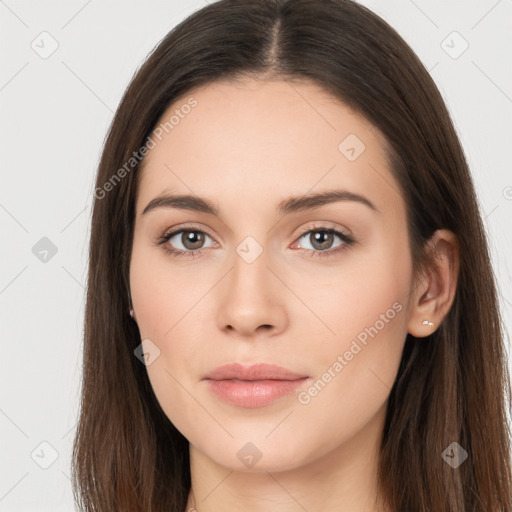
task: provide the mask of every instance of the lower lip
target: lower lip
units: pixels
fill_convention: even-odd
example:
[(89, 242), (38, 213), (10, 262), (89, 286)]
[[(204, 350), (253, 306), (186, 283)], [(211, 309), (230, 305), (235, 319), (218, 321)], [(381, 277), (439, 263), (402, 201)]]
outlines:
[(284, 396), (293, 394), (308, 378), (305, 378), (291, 381), (289, 380), (275, 380), (243, 381), (234, 379), (226, 380), (207, 380), (210, 390), (219, 397), (227, 402), (240, 407), (253, 408), (262, 407), (267, 405)]

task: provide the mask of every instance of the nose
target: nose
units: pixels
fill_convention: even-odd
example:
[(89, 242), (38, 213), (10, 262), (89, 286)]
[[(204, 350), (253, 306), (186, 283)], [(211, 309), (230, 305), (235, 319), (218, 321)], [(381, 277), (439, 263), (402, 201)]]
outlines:
[(233, 267), (226, 277), (220, 282), (217, 318), (219, 328), (229, 334), (241, 337), (251, 338), (260, 333), (266, 332), (268, 336), (274, 336), (287, 328), (288, 318), (284, 301), (286, 300), (286, 290), (281, 280), (276, 277), (276, 270), (270, 267), (271, 263), (265, 250), (253, 261), (249, 262), (236, 252), (233, 259)]

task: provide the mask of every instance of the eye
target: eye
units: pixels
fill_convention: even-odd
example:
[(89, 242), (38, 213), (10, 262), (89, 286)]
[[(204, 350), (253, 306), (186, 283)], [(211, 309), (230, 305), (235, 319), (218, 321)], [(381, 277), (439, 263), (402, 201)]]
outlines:
[[(342, 250), (351, 245), (356, 241), (353, 238), (342, 231), (326, 226), (316, 226), (312, 229), (308, 229), (300, 235), (299, 240), (305, 239), (305, 243), (300, 243), (300, 249), (306, 250), (310, 253), (309, 256), (314, 257), (320, 257), (329, 256)], [(337, 237), (340, 241), (338, 244), (333, 246)], [(307, 247), (308, 243), (311, 247), (311, 249)]]
[(187, 257), (202, 254), (200, 249), (204, 248), (205, 239), (208, 238), (213, 241), (211, 237), (208, 234), (201, 230), (193, 228), (182, 228), (164, 235), (157, 240), (157, 245), (162, 245), (165, 251), (173, 256), (178, 257), (184, 256)]
[[(321, 257), (330, 256), (343, 250), (347, 247), (355, 243), (354, 238), (341, 231), (328, 226), (321, 225), (301, 231), (298, 241), (303, 239), (306, 241), (301, 243), (298, 249), (308, 251), (308, 256), (315, 257)], [(202, 230), (194, 227), (183, 227), (165, 234), (157, 239), (156, 244), (161, 245), (166, 252), (174, 257), (193, 257), (202, 253), (201, 249), (218, 245), (213, 241), (212, 237)], [(204, 246), (206, 239), (210, 239), (212, 243), (208, 246)], [(337, 244), (333, 245), (337, 237), (341, 241)], [(312, 248), (303, 247), (309, 243)]]

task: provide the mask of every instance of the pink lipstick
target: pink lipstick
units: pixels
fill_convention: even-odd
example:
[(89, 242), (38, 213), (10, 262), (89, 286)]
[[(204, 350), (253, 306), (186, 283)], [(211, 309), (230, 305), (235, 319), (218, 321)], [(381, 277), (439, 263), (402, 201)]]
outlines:
[(217, 368), (203, 377), (211, 391), (217, 396), (227, 402), (240, 407), (253, 408), (265, 406), (282, 397), (292, 394), (310, 378), (306, 375), (302, 375), (281, 367), (264, 363), (260, 363), (249, 366), (244, 366), (238, 363), (231, 363)]

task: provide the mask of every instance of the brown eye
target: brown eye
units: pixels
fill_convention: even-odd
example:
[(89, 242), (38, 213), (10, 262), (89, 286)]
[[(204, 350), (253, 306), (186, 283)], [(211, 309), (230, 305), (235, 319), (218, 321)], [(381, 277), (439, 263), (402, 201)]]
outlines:
[(309, 236), (309, 240), (314, 248), (318, 250), (325, 250), (330, 249), (333, 243), (334, 239), (334, 234), (325, 230), (315, 231), (310, 232)]
[[(200, 254), (202, 249), (209, 247), (214, 245), (213, 239), (206, 233), (198, 229), (180, 229), (167, 234), (159, 238), (157, 243), (163, 246), (164, 250), (174, 256), (192, 256), (196, 254)], [(205, 245), (207, 238), (211, 241), (210, 245)]]
[[(355, 243), (355, 239), (351, 236), (339, 230), (325, 226), (317, 226), (311, 229), (303, 231), (299, 238), (299, 249), (306, 251), (308, 256), (315, 257), (323, 257), (334, 256), (339, 252), (344, 250)], [(335, 242), (337, 238), (340, 242)]]
[[(318, 251), (326, 251), (334, 248), (340, 245), (347, 240), (347, 236), (342, 233), (333, 229), (316, 229), (308, 231), (301, 236), (300, 239), (304, 239), (310, 244), (312, 249)], [(341, 243), (334, 245), (336, 238), (341, 239)], [(301, 241), (301, 248), (308, 249)]]
[(196, 231), (182, 231), (180, 240), (183, 245), (186, 249), (193, 250), (200, 249), (204, 242), (205, 236), (204, 232)]

